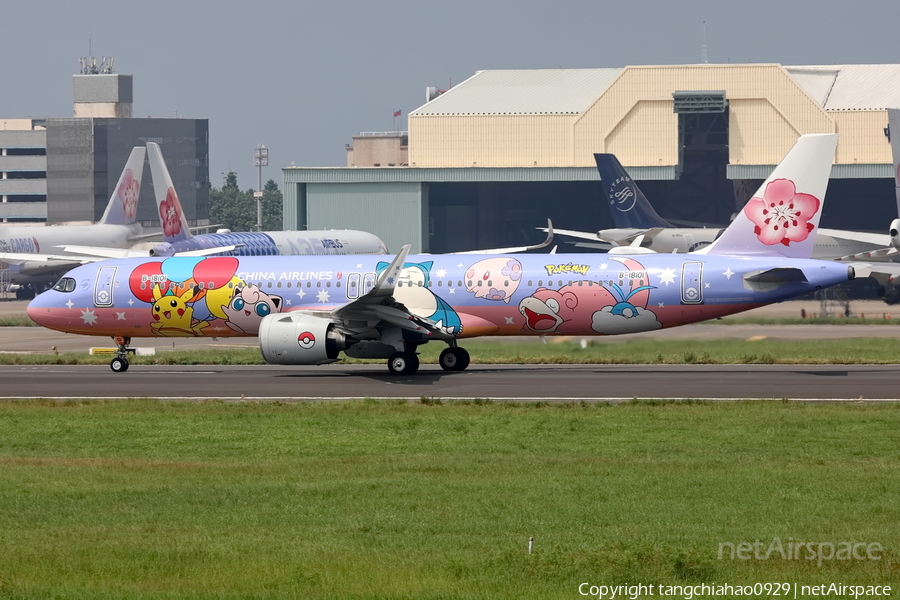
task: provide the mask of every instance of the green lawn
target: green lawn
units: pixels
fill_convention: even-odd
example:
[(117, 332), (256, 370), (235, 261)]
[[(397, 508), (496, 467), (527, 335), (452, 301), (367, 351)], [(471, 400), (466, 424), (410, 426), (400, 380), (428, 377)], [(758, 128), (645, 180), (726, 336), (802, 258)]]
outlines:
[[(281, 404), (172, 403), (148, 401), (69, 403), (10, 402), (0, 405), (0, 598), (577, 598), (579, 584), (795, 582), (810, 585), (834, 582), (900, 585), (900, 444), (900, 408), (892, 405), (806, 405), (773, 402), (591, 405), (360, 402)], [(879, 561), (746, 560), (718, 560), (720, 542), (769, 542), (775, 537), (812, 542), (877, 542), (885, 548)], [(535, 554), (527, 555), (528, 537), (535, 537)]]

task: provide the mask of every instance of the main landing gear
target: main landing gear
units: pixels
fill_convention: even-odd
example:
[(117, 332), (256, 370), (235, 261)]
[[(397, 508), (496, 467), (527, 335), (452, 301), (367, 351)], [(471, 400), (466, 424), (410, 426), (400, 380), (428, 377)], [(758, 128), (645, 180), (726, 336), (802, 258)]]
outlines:
[[(388, 359), (388, 367), (392, 375), (410, 375), (414, 374), (418, 371), (420, 364), (418, 356), (414, 351), (397, 351)], [(439, 363), (442, 369), (446, 371), (463, 371), (470, 365), (470, 355), (465, 349), (458, 347), (454, 344), (442, 351), (439, 357)]]
[(117, 355), (110, 363), (110, 367), (112, 371), (118, 373), (127, 371), (129, 367), (129, 363), (127, 359), (128, 354), (134, 351), (126, 346), (132, 341), (130, 337), (117, 336), (113, 338), (117, 346), (116, 355)]

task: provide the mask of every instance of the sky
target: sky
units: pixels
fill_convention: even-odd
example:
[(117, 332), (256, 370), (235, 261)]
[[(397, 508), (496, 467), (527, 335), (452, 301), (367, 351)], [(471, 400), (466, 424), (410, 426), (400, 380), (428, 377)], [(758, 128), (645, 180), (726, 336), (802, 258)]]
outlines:
[(9, 2), (0, 10), (3, 26), (0, 48), (6, 66), (0, 80), (0, 118), (73, 116), (72, 75), (79, 73), (79, 56), (115, 57), (114, 72), (134, 75), (133, 116), (202, 118), (209, 119), (211, 184), (220, 188), (226, 172), (236, 171), (241, 189), (257, 186), (253, 152), (258, 143), (269, 147), (269, 163), (262, 176), (282, 184), (282, 166), (346, 166), (346, 146), (358, 132), (406, 130), (406, 115), (423, 104), (427, 86), (446, 89), (485, 69), (596, 68), (649, 64), (701, 63), (705, 21), (707, 57), (709, 63), (757, 62), (790, 65), (900, 62), (900, 2), (894, 0), (854, 2), (791, 0), (705, 0), (655, 1), (555, 0), (345, 1), (322, 2), (277, 0), (248, 2), (172, 1), (139, 2), (88, 0)]

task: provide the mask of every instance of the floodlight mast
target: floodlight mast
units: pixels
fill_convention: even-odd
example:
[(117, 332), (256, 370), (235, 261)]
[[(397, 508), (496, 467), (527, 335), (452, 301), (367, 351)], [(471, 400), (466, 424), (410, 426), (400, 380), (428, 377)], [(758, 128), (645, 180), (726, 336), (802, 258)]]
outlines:
[(262, 185), (262, 167), (268, 166), (268, 150), (265, 145), (259, 144), (254, 151), (254, 164), (258, 169), (258, 189), (253, 193), (257, 203), (257, 230), (262, 232), (262, 211), (261, 204), (263, 196)]

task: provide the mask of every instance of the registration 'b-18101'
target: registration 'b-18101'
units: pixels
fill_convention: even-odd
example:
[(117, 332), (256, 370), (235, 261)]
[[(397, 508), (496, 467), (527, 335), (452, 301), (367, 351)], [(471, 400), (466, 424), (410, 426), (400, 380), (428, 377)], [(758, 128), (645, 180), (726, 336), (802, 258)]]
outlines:
[(836, 143), (836, 134), (803, 135), (727, 230), (701, 254), (599, 255), (409, 255), (409, 246), (392, 256), (175, 257), (160, 259), (116, 259), (75, 268), (29, 306), (28, 315), (42, 326), (73, 333), (116, 337), (119, 353), (110, 365), (115, 372), (128, 369), (127, 348), (131, 338), (159, 336), (258, 336), (263, 356), (269, 363), (307, 365), (333, 362), (341, 356), (387, 359), (392, 374), (413, 374), (418, 368), (417, 347), (433, 340), (446, 343), (439, 365), (447, 371), (464, 370), (470, 357), (459, 343), (476, 336), (577, 335), (611, 335), (646, 331), (712, 319), (783, 300), (855, 278), (852, 265), (810, 259)]

